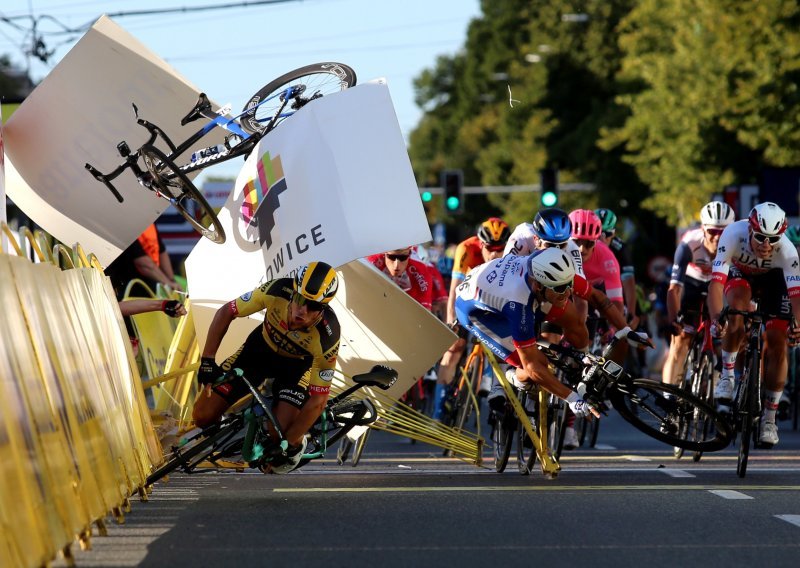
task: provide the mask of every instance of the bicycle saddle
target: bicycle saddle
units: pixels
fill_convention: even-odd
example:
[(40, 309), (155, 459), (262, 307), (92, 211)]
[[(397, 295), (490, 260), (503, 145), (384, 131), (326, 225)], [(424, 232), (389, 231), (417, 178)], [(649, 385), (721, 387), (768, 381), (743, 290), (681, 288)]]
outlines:
[(186, 116), (181, 119), (181, 125), (184, 126), (190, 122), (204, 117), (209, 118), (209, 113), (213, 119), (213, 113), (211, 110), (212, 106), (205, 93), (201, 92), (195, 105)]
[(364, 384), (368, 386), (375, 386), (383, 390), (387, 390), (394, 384), (398, 377), (397, 371), (389, 367), (381, 365), (376, 365), (368, 372), (352, 376), (352, 380), (357, 384)]

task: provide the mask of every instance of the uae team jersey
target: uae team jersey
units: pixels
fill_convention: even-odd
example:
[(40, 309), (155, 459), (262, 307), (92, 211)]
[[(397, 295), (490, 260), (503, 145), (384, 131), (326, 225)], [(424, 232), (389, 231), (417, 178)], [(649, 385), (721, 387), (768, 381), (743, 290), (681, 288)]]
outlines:
[(789, 298), (794, 298), (800, 296), (800, 266), (797, 250), (785, 234), (781, 238), (773, 247), (771, 257), (764, 259), (758, 258), (750, 245), (749, 220), (737, 221), (726, 227), (720, 238), (716, 255), (712, 267), (712, 280), (725, 284), (731, 267), (735, 266), (743, 275), (759, 275), (774, 269), (781, 269), (785, 280)]

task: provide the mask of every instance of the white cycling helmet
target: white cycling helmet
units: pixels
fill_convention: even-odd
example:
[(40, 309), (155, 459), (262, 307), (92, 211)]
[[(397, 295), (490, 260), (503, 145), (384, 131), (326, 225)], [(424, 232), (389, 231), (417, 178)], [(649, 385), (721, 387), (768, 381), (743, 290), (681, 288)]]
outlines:
[(775, 236), (783, 234), (787, 227), (787, 223), (785, 213), (777, 204), (770, 202), (765, 202), (757, 205), (752, 209), (749, 215), (749, 224), (753, 231), (770, 236)]
[(735, 221), (735, 215), (731, 207), (726, 203), (718, 201), (713, 201), (702, 207), (700, 216), (702, 225), (706, 226), (725, 227)]
[(553, 247), (549, 248), (537, 250), (528, 257), (527, 264), (528, 272), (536, 281), (545, 286), (551, 288), (573, 283), (575, 273), (573, 264), (571, 260), (564, 251), (559, 248)]

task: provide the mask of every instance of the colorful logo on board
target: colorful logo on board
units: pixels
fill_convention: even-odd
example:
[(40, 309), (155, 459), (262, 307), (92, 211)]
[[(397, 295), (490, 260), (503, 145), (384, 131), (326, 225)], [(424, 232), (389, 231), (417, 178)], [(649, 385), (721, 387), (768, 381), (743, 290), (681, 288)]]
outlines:
[(245, 185), (241, 213), (248, 237), (253, 240), (257, 239), (260, 245), (269, 248), (272, 244), (271, 232), (275, 225), (275, 212), (280, 205), (279, 196), (287, 187), (282, 165), (279, 156), (272, 158), (267, 151), (257, 165), (257, 176)]

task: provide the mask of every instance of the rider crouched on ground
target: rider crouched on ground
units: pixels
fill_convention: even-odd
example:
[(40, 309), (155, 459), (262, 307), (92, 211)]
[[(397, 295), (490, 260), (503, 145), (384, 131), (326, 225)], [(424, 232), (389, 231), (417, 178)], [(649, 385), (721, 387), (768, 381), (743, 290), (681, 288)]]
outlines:
[(577, 416), (593, 415), (599, 418), (599, 413), (585, 402), (581, 396), (562, 383), (550, 370), (545, 356), (536, 346), (536, 311), (541, 309), (548, 319), (556, 322), (572, 305), (568, 303), (575, 273), (572, 261), (559, 247), (536, 251), (528, 257), (508, 255), (498, 260), (486, 263), (470, 271), (463, 283), (458, 287), (455, 308), (459, 324), (486, 345), (497, 356), (519, 370), (516, 377), (523, 389), (536, 382), (545, 390), (565, 400)]
[[(340, 325), (330, 303), (338, 290), (338, 278), (334, 269), (324, 262), (312, 262), (299, 269), (294, 277), (276, 279), (223, 305), (214, 316), (203, 348), (198, 380), (205, 389), (198, 396), (192, 411), (196, 426), (205, 427), (219, 420), (227, 408), (250, 391), (240, 377), (212, 387), (214, 382), (234, 368), (240, 368), (254, 385), (272, 377), (273, 413), (290, 445), (285, 463), (270, 462), (264, 472), (285, 473), (297, 467), (306, 444), (306, 434), (324, 410), (329, 394), (339, 347)], [(235, 353), (218, 365), (215, 359), (220, 345), (234, 318), (245, 317), (265, 309), (264, 323), (257, 327)]]
[[(723, 306), (723, 296), (729, 307), (739, 310), (750, 310), (751, 300), (757, 300), (761, 311), (767, 314), (781, 316), (788, 319), (771, 319), (766, 322), (765, 344), (762, 356), (764, 385), (764, 410), (759, 430), (759, 445), (770, 448), (779, 442), (776, 414), (787, 376), (787, 339), (789, 335), (788, 317), (800, 321), (800, 270), (797, 250), (784, 234), (787, 224), (784, 211), (774, 203), (767, 202), (756, 205), (750, 212), (749, 218), (732, 223), (722, 233), (712, 267), (712, 279), (709, 285), (707, 301), (713, 335), (722, 335), (722, 372), (714, 394), (716, 399), (724, 403), (729, 402), (736, 392), (735, 361), (745, 336), (743, 316), (730, 315), (724, 328), (718, 322)], [(797, 339), (799, 334), (796, 327), (791, 330), (792, 339)]]

